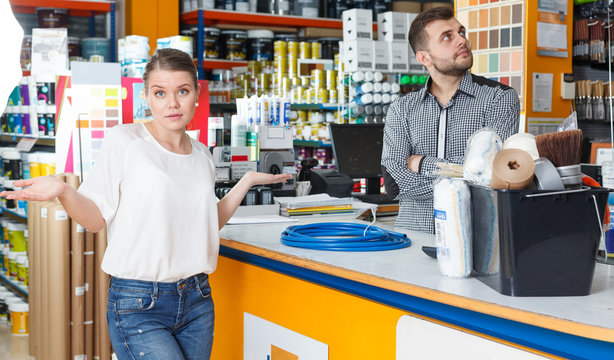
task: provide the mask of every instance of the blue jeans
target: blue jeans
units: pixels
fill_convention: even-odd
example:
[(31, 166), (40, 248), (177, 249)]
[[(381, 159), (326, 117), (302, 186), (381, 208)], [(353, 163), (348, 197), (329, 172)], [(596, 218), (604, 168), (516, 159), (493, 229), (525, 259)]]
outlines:
[(214, 308), (207, 274), (200, 274), (174, 283), (166, 283), (131, 280), (112, 277), (109, 286), (109, 294), (106, 314), (112, 346), (119, 360), (139, 359), (148, 360), (196, 360), (209, 359), (212, 347), (214, 323)]

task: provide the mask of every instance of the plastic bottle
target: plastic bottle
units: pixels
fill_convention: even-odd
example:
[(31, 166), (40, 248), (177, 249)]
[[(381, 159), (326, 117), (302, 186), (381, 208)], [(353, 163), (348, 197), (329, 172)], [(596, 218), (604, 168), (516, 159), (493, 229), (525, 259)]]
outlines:
[(247, 125), (246, 118), (238, 115), (232, 115), (231, 120), (231, 146), (234, 147), (242, 146), (246, 146), (247, 129)]
[(248, 108), (248, 130), (246, 136), (246, 144), (250, 149), (250, 161), (258, 161), (258, 130), (259, 126), (258, 121), (258, 105), (257, 98), (255, 95), (247, 100)]
[[(605, 235), (605, 239), (603, 239), (605, 242), (604, 246), (608, 253), (614, 252), (614, 241), (611, 239), (614, 239), (614, 193), (610, 193), (608, 199), (608, 205), (610, 213), (610, 219), (606, 219), (607, 225)], [(614, 189), (614, 160), (609, 160), (602, 163), (602, 185), (607, 188)], [(607, 247), (608, 243), (610, 243), (610, 247)]]

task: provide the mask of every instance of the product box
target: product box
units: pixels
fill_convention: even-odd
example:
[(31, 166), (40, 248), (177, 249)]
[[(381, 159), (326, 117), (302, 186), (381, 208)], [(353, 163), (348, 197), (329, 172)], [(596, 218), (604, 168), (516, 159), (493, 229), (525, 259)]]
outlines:
[[(409, 23), (409, 13), (388, 11), (377, 15), (378, 31), (378, 40), (383, 40), (389, 42), (400, 41), (408, 41)], [(410, 14), (414, 16), (418, 14)]]
[(55, 74), (69, 69), (67, 38), (67, 29), (63, 28), (33, 28), (32, 31), (31, 71), (32, 75), (51, 75), (51, 79), (55, 79)]
[(388, 50), (386, 41), (378, 41), (372, 41), (373, 47), (373, 70), (376, 71), (389, 72), (389, 63)]
[(394, 72), (409, 72), (409, 56), (410, 48), (408, 42), (386, 42), (388, 48), (389, 66), (389, 71)]
[(344, 41), (350, 41), (360, 39), (366, 39), (371, 40), (373, 36), (373, 21), (372, 10), (366, 9), (351, 9), (345, 11), (342, 13), (343, 29), (343, 37)]
[(344, 41), (343, 44), (344, 49), (343, 51), (344, 55), (343, 59), (344, 67), (344, 71), (348, 72), (363, 71), (367, 70), (369, 71), (373, 69), (373, 40), (354, 40), (352, 41)]

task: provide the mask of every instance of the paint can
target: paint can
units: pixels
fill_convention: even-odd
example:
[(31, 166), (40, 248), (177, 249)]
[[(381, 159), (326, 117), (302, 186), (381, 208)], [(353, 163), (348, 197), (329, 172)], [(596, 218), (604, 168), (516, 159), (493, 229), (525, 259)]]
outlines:
[(22, 168), (21, 155), (18, 151), (14, 150), (2, 150), (2, 156), (4, 173), (4, 177), (11, 180), (17, 180), (22, 179)]
[(93, 38), (81, 38), (81, 57), (85, 59), (90, 59), (91, 56), (98, 55), (103, 57), (105, 61), (110, 61), (110, 55), (109, 47), (110, 49), (109, 39), (103, 38), (91, 37)]
[(42, 152), (37, 156), (39, 157), (40, 171), (40, 176), (47, 176), (55, 174), (55, 169), (56, 165), (55, 161), (56, 157), (55, 153), (46, 152)]
[(8, 306), (8, 310), (10, 314), (11, 324), (11, 335), (20, 336), (25, 336), (29, 335), (29, 304), (20, 300), (11, 302)]

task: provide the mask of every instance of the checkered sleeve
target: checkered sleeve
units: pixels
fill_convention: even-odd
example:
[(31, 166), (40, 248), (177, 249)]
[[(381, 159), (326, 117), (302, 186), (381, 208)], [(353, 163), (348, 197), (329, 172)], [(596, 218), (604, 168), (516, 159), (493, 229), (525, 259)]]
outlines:
[(491, 110), (486, 116), (486, 126), (491, 128), (497, 132), (501, 139), (505, 141), (510, 136), (518, 132), (519, 128), (519, 119), (520, 107), (519, 98), (516, 92), (513, 88), (509, 88), (493, 98), (490, 109)]
[(407, 161), (413, 153), (409, 132), (406, 127), (407, 125), (400, 108), (403, 101), (395, 101), (389, 108), (386, 118), (386, 124), (384, 130), (382, 157), (381, 161), (384, 178), (384, 183), (388, 194), (393, 198), (399, 200), (413, 199), (418, 200), (431, 199), (433, 194), (432, 178), (412, 172), (407, 167)]

